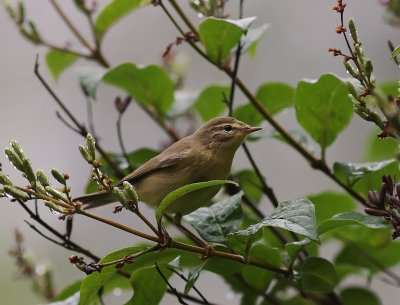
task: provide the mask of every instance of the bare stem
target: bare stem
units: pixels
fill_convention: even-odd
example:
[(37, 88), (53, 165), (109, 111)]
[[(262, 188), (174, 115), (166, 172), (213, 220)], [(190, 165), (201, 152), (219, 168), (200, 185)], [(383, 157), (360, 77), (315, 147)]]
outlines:
[(175, 287), (173, 287), (166, 277), (162, 272), (158, 266), (156, 262), (154, 264), (157, 271), (169, 288), (177, 298), (178, 302), (183, 305), (188, 305), (188, 303), (187, 303), (183, 300), (178, 292)]
[(119, 112), (116, 124), (118, 139), (121, 150), (126, 162), (127, 162), (129, 171), (131, 172), (134, 170), (132, 165), (129, 159), (129, 157), (125, 147), (122, 135), (122, 129), (121, 124), (123, 113), (124, 112)]
[(67, 26), (73, 33), (76, 37), (82, 44), (84, 46), (93, 53), (93, 49), (89, 43), (83, 36), (68, 17), (67, 16), (58, 4), (56, 0), (49, 0), (53, 7), (59, 15), (64, 22), (65, 22)]

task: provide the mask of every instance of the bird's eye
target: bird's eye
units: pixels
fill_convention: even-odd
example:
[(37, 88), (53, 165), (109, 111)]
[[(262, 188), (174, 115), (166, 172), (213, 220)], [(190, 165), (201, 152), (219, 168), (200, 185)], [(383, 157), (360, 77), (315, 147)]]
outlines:
[(224, 125), (224, 131), (229, 132), (231, 132), (233, 129), (234, 128), (230, 125)]

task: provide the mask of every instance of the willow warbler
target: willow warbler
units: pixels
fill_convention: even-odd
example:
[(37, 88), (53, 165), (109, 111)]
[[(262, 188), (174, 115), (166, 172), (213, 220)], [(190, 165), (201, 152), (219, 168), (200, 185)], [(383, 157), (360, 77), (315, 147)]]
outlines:
[[(262, 128), (252, 127), (236, 119), (229, 117), (217, 117), (206, 122), (195, 132), (191, 135), (183, 138), (167, 148), (157, 156), (148, 161), (123, 179), (117, 186), (121, 186), (124, 181), (130, 182), (134, 187), (138, 195), (139, 200), (156, 208), (166, 195), (182, 186), (192, 183), (218, 179), (226, 179), (230, 172), (233, 159), (235, 153), (247, 135)], [(214, 186), (191, 192), (174, 201), (167, 209), (166, 213), (185, 215), (208, 203), (218, 192), (221, 186)], [(116, 201), (113, 195), (105, 191), (101, 191), (74, 199), (83, 203), (86, 208), (94, 207)]]

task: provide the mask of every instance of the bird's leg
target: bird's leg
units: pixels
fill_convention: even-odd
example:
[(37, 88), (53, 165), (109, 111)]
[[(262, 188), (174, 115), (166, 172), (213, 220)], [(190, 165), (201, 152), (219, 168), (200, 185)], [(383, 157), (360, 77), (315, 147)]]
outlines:
[(202, 257), (203, 259), (207, 259), (209, 257), (214, 253), (214, 249), (213, 246), (207, 243), (198, 237), (185, 227), (181, 224), (182, 216), (180, 213), (176, 213), (173, 219), (173, 222), (177, 228), (181, 230), (184, 234), (190, 238), (197, 244), (202, 247), (206, 250)]
[(169, 247), (171, 243), (172, 239), (165, 228), (162, 223), (162, 219), (160, 219), (157, 223), (158, 231), (158, 235), (161, 239), (162, 237), (162, 242), (160, 244), (161, 248), (164, 249)]

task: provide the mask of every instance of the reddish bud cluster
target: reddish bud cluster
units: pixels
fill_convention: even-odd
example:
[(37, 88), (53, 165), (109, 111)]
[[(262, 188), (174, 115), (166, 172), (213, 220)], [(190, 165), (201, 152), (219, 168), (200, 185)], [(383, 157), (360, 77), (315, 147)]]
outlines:
[(77, 267), (77, 268), (83, 272), (88, 275), (94, 272), (100, 272), (102, 268), (102, 266), (98, 264), (93, 262), (89, 263), (85, 262), (83, 257), (79, 257), (76, 255), (72, 255), (74, 256), (70, 256), (69, 259), (70, 263)]
[(344, 2), (342, 0), (338, 0), (337, 3), (337, 5), (332, 8), (334, 10), (338, 12), (339, 13), (343, 13), (346, 6), (346, 3), (342, 3)]
[(342, 33), (347, 31), (347, 30), (344, 26), (340, 25), (337, 25), (335, 28), (335, 32), (338, 34), (342, 34)]
[(343, 56), (343, 57), (345, 61), (348, 61), (353, 58), (352, 57), (347, 55), (343, 54), (341, 50), (336, 48), (329, 48), (328, 51), (329, 52), (333, 54), (333, 56)]
[(182, 44), (183, 41), (190, 42), (198, 42), (199, 40), (199, 38), (192, 32), (188, 32), (186, 33), (185, 33), (184, 37), (176, 37), (175, 41), (167, 45), (166, 49), (163, 54), (162, 57), (164, 58), (168, 56), (173, 46), (177, 46), (181, 44)]

